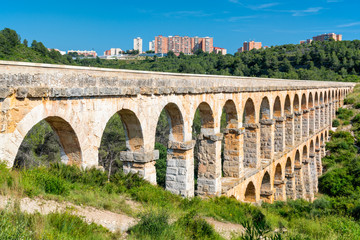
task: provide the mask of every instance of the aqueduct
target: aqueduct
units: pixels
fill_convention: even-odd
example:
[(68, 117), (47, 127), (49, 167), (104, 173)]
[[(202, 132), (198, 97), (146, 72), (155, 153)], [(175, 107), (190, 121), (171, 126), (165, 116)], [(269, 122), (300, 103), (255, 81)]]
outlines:
[[(156, 125), (160, 114), (164, 108), (167, 112), (170, 125), (170, 132), (167, 155), (166, 188), (170, 191), (184, 196), (203, 195), (222, 195), (235, 196), (238, 200), (251, 202), (280, 200), (301, 198), (312, 199), (317, 191), (317, 179), (322, 173), (321, 159), (325, 154), (325, 143), (328, 139), (330, 127), (336, 111), (343, 103), (344, 96), (353, 89), (354, 83), (326, 82), (182, 74), (93, 68), (0, 61), (0, 107), (1, 111), (0, 150), (0, 159), (4, 161), (11, 167), (24, 137), (33, 126), (42, 120), (46, 120), (57, 134), (69, 162), (84, 167), (98, 166), (98, 151), (104, 129), (109, 119), (117, 112), (121, 117), (126, 133), (126, 142), (127, 150), (121, 153), (124, 172), (136, 172), (152, 183), (156, 182), (155, 163), (159, 153), (154, 149)], [(197, 191), (194, 190), (194, 148), (195, 142), (192, 138), (192, 124), (196, 110), (200, 112), (201, 120), (201, 132), (199, 138)], [(221, 134), (220, 130), (220, 120), (222, 111), (226, 112), (227, 127)], [(221, 164), (221, 143), (224, 139), (224, 162)]]

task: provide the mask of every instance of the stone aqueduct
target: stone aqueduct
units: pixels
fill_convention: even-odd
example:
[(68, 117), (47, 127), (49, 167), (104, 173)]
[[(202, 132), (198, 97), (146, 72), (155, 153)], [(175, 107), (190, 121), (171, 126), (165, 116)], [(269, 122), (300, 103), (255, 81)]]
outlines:
[[(69, 163), (89, 167), (98, 165), (98, 152), (103, 132), (109, 119), (116, 113), (120, 114), (126, 133), (126, 141), (127, 151), (120, 153), (125, 172), (136, 172), (152, 183), (156, 182), (155, 162), (159, 153), (154, 149), (156, 128), (159, 115), (164, 108), (167, 113), (170, 126), (170, 132), (167, 156), (166, 188), (172, 192), (186, 196), (194, 196), (194, 148), (195, 142), (192, 138), (192, 125), (196, 110), (200, 111), (201, 121), (201, 133), (199, 137), (197, 195), (217, 195), (222, 194), (235, 197), (239, 200), (251, 202), (280, 200), (301, 198), (312, 199), (317, 191), (317, 179), (322, 173), (321, 159), (325, 154), (325, 143), (329, 137), (329, 130), (336, 111), (343, 103), (344, 96), (353, 89), (354, 83), (344, 83), (252, 78), (147, 72), (0, 61), (0, 158), (11, 167), (21, 144), (28, 131), (41, 120), (46, 120), (57, 134)], [(220, 120), (223, 108), (227, 115), (227, 128), (220, 134)], [(221, 142), (224, 138), (224, 160), (221, 164)]]

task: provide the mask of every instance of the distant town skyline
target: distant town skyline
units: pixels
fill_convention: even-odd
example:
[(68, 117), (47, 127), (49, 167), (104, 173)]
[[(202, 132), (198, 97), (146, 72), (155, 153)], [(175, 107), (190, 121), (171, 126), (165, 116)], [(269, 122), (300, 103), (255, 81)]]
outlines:
[(148, 43), (153, 40), (159, 35), (168, 36), (206, 36), (213, 37), (215, 47), (227, 48), (227, 52), (233, 54), (241, 47), (244, 41), (252, 41), (261, 42), (265, 45), (270, 46), (290, 43), (298, 44), (300, 40), (326, 33), (342, 34), (344, 40), (360, 39), (360, 20), (358, 13), (360, 2), (353, 0), (325, 0), (315, 1), (305, 0), (296, 2), (283, 0), (277, 1), (266, 1), (260, 0), (255, 3), (250, 0), (228, 0), (220, 1), (208, 0), (190, 1), (184, 0), (181, 5), (164, 1), (141, 1), (133, 2), (111, 1), (105, 0), (100, 3), (89, 1), (71, 1), (65, 0), (60, 3), (54, 3), (42, 0), (34, 2), (20, 0), (16, 2), (10, 1), (4, 1), (0, 10), (0, 29), (8, 27), (17, 31), (23, 39), (42, 41), (46, 47), (59, 49), (65, 51), (72, 49), (89, 50), (94, 50), (100, 55), (109, 48), (133, 49), (133, 39), (139, 37), (143, 38), (143, 51), (148, 50)]

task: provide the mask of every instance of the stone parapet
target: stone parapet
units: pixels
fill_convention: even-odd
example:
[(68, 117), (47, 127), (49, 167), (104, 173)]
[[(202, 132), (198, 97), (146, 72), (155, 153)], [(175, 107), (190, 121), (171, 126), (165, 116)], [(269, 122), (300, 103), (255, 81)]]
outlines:
[(176, 150), (180, 150), (187, 151), (193, 149), (196, 143), (195, 139), (187, 142), (181, 142), (169, 141), (168, 144), (168, 148), (171, 149)]

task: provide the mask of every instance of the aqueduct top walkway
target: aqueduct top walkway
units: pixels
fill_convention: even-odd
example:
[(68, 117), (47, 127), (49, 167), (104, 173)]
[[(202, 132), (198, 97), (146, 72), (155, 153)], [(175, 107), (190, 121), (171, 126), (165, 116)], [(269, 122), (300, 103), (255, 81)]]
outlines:
[[(161, 111), (165, 109), (168, 115), (170, 126), (167, 163), (166, 188), (172, 192), (187, 196), (194, 196), (194, 149), (195, 142), (192, 138), (192, 124), (196, 110), (200, 112), (202, 126), (199, 138), (197, 194), (202, 195), (214, 195), (223, 194), (232, 195), (242, 201), (271, 201), (275, 199), (296, 198), (312, 198), (317, 190), (317, 178), (322, 172), (321, 158), (324, 154), (324, 145), (329, 135), (328, 131), (337, 108), (341, 106), (345, 95), (353, 89), (354, 83), (347, 83), (236, 77), (152, 72), (108, 69), (15, 62), (0, 61), (0, 158), (12, 166), (21, 142), (31, 128), (41, 120), (46, 120), (56, 132), (70, 163), (74, 163), (86, 167), (98, 165), (98, 150), (103, 132), (109, 119), (116, 113), (120, 115), (126, 131), (127, 143), (127, 150), (121, 154), (125, 172), (137, 172), (151, 182), (156, 182), (155, 162), (159, 155), (154, 149), (156, 125)], [(220, 120), (223, 109), (227, 116), (227, 127), (221, 134), (220, 129)], [(224, 141), (224, 151), (223, 164), (221, 162), (221, 141)]]

